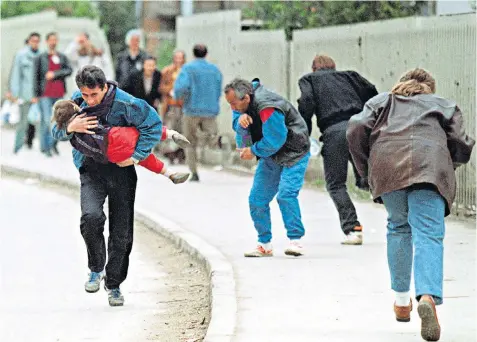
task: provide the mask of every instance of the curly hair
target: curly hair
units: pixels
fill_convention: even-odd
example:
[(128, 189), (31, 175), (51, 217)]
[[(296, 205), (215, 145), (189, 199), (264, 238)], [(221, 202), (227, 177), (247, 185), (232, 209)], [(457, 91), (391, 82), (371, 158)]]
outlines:
[(398, 83), (394, 85), (391, 91), (393, 94), (405, 96), (413, 96), (419, 94), (431, 94), (435, 93), (435, 79), (424, 69), (417, 68), (407, 72), (400, 78)]
[(54, 104), (53, 109), (53, 114), (52, 121), (57, 123), (57, 128), (61, 129), (65, 128), (73, 117), (73, 116), (81, 111), (80, 107), (74, 102), (70, 100), (59, 100)]

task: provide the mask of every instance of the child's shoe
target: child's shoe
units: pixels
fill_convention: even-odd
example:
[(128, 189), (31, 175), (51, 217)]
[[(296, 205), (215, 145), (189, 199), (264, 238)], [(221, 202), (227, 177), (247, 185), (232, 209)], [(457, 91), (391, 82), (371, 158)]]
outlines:
[(190, 146), (190, 141), (183, 135), (177, 132), (174, 132), (172, 135), (172, 139), (178, 146), (182, 148), (186, 148), (189, 144)]
[(179, 184), (183, 183), (187, 181), (190, 175), (190, 173), (177, 172), (168, 177), (174, 184)]

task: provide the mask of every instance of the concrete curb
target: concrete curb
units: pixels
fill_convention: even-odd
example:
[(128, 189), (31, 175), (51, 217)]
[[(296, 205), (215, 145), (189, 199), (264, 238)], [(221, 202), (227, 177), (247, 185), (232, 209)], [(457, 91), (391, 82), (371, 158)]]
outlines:
[[(135, 219), (169, 240), (205, 267), (210, 277), (211, 291), (210, 301), (211, 313), (211, 319), (204, 342), (230, 342), (235, 332), (236, 324), (237, 302), (234, 273), (232, 265), (220, 251), (189, 231), (183, 229), (175, 223), (156, 214), (136, 208), (135, 213)], [(2, 175), (10, 175), (25, 178), (38, 179), (40, 183), (46, 183), (70, 190), (79, 191), (79, 184), (42, 173), (29, 171), (21, 168), (1, 164)]]

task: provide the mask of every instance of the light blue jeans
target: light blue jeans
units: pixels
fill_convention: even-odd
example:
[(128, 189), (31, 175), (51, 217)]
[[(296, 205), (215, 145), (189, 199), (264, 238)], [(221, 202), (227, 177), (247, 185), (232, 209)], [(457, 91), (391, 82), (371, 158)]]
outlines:
[(445, 212), (445, 200), (436, 190), (410, 187), (406, 189), (395, 191), (381, 196), (388, 213), (387, 238), (387, 249), (388, 263), (391, 276), (391, 285), (393, 290), (399, 292), (406, 292), (410, 290), (411, 272), (414, 263), (414, 277), (416, 296), (417, 301), (423, 295), (432, 295), (437, 305), (442, 304), (443, 294), (443, 243), (445, 232), (444, 216)]
[(16, 131), (14, 148), (14, 152), (16, 153), (21, 149), (24, 144), (25, 140), (25, 136), (28, 125), (28, 114), (31, 104), (31, 102), (27, 101), (27, 102), (21, 105), (20, 106), (20, 120), (17, 125), (16, 127)]
[(279, 206), (287, 233), (288, 239), (293, 240), (300, 239), (305, 233), (304, 227), (301, 218), (301, 213), (298, 199), (298, 195), (303, 185), (305, 174), (309, 160), (310, 154), (308, 153), (299, 161), (295, 165), (288, 167), (284, 167), (277, 164), (270, 158), (263, 158), (259, 160), (249, 198), (249, 203), (251, 216), (258, 234), (258, 241), (261, 243), (268, 243), (272, 240), (270, 210), (269, 204), (276, 195)]
[(49, 152), (53, 146), (55, 142), (54, 138), (52, 137), (51, 130), (51, 123), (53, 106), (60, 98), (41, 97), (39, 100), (40, 110), (41, 110), (40, 131), (40, 138), (39, 136), (40, 144), (40, 150), (45, 153)]

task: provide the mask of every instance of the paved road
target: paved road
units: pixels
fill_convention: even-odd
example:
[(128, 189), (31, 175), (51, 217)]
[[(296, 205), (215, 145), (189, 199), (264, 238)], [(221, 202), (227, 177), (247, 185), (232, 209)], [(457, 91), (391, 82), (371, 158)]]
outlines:
[(0, 341), (5, 342), (104, 341), (144, 341), (158, 333), (154, 315), (164, 309), (163, 304), (155, 304), (164, 299), (167, 294), (163, 284), (166, 275), (160, 265), (148, 255), (140, 245), (134, 245), (129, 276), (123, 287), (127, 304), (123, 307), (112, 308), (108, 305), (106, 292), (102, 290), (94, 294), (88, 294), (84, 291), (83, 284), (87, 276), (86, 251), (76, 223), (79, 222), (79, 204), (73, 199), (18, 181), (2, 179), (0, 183), (1, 190), (0, 203), (0, 251), (1, 269), (0, 306)]
[[(390, 290), (385, 238), (386, 213), (382, 206), (366, 202), (356, 203), (358, 214), (365, 230), (365, 244), (361, 246), (343, 246), (339, 244), (341, 236), (337, 214), (331, 201), (326, 193), (307, 189), (301, 192), (300, 199), (306, 232), (304, 242), (307, 254), (302, 258), (285, 257), (282, 252), (286, 244), (285, 232), (276, 202), (271, 205), (275, 252), (275, 258), (257, 259), (243, 259), (243, 251), (255, 245), (256, 235), (249, 216), (247, 198), (252, 181), (250, 177), (245, 177), (204, 169), (200, 170), (201, 182), (177, 185), (138, 166), (137, 207), (164, 216), (199, 236), (222, 251), (233, 265), (236, 278), (238, 303), (237, 326), (233, 342), (283, 342), (288, 341), (313, 342), (317, 341), (332, 342), (352, 341), (367, 342), (407, 342), (420, 341), (419, 320), (414, 310), (410, 324), (395, 323), (392, 310), (393, 296)], [(475, 223), (465, 223), (448, 220), (445, 246), (445, 304), (438, 309), (443, 329), (442, 342), (476, 342), (476, 236)], [(17, 157), (11, 154), (13, 135), (8, 132), (2, 136), (2, 162), (9, 165), (40, 172), (78, 183), (78, 175), (72, 164), (69, 144), (61, 144), (61, 156), (49, 159), (40, 155), (35, 151), (22, 151)]]

